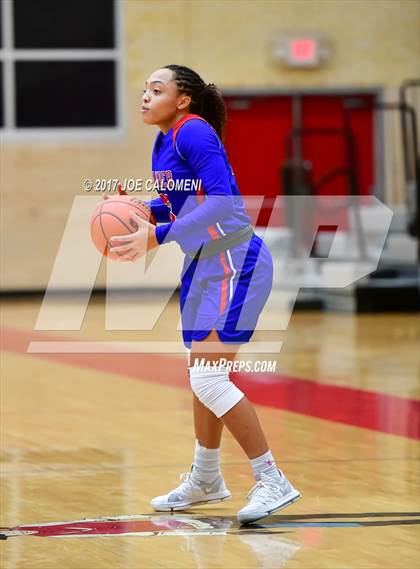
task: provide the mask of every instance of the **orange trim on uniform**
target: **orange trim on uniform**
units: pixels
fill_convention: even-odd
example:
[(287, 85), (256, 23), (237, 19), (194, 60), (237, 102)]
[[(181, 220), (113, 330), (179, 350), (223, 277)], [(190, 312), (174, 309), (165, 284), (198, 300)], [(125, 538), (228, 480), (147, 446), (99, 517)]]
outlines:
[[(213, 240), (218, 239), (220, 236), (215, 226), (213, 225), (207, 228), (208, 231), (212, 239)], [(204, 201), (205, 197), (204, 190), (201, 185), (197, 191), (197, 199), (200, 206)]]
[(123, 188), (120, 182), (118, 182), (117, 186), (118, 194), (121, 195), (127, 195), (127, 193)]
[(172, 140), (175, 142), (176, 137), (180, 128), (182, 127), (184, 123), (192, 119), (199, 119), (205, 122), (209, 122), (202, 117), (198, 115), (191, 113), (184, 116), (176, 122), (173, 128)]
[(171, 222), (175, 221), (177, 216), (173, 213), (172, 209), (172, 205), (167, 195), (162, 193), (159, 194), (159, 195), (164, 204), (168, 207), (169, 211), (169, 215), (170, 219)]
[(200, 183), (200, 185), (197, 191), (197, 199), (199, 204), (202, 204), (204, 201), (205, 196), (204, 195), (204, 190)]
[[(222, 252), (218, 255), (223, 268), (224, 273), (224, 277), (221, 283), (221, 294), (219, 306), (219, 313), (222, 314), (225, 310), (227, 306), (228, 279), (232, 274), (230, 269), (226, 260), (226, 254)], [(207, 228), (212, 240), (220, 239), (220, 236), (215, 226), (213, 225)], [(204, 199), (204, 191), (201, 186), (197, 192), (197, 196), (199, 204), (203, 203)]]
[(219, 313), (222, 314), (226, 310), (227, 306), (227, 296), (228, 288), (229, 282), (228, 284), (228, 279), (231, 275), (231, 271), (226, 261), (225, 253), (220, 253), (219, 257), (224, 270), (225, 277), (222, 281), (221, 285), (222, 287), (221, 291), (221, 295), (219, 307)]
[(217, 231), (214, 225), (212, 226), (210, 226), (207, 228), (210, 235), (212, 239), (212, 240), (216, 240), (220, 237), (218, 232)]
[[(227, 304), (228, 280), (232, 273), (226, 260), (226, 254), (222, 252), (218, 255), (223, 268), (224, 274), (225, 275), (221, 283), (221, 294), (219, 306), (219, 313), (221, 314), (226, 310)], [(172, 138), (175, 144), (177, 133), (184, 123), (191, 119), (196, 118), (206, 122), (206, 120), (198, 115), (192, 114), (188, 114), (183, 117), (174, 125)], [(220, 236), (215, 226), (213, 225), (207, 228), (212, 240), (220, 239)], [(197, 198), (199, 205), (203, 203), (205, 198), (204, 190), (201, 185), (200, 186), (197, 192)]]

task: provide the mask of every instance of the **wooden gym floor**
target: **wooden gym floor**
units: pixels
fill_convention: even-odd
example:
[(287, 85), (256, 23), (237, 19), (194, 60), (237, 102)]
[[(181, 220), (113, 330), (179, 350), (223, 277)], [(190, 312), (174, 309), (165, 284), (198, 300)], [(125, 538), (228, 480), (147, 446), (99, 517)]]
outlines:
[[(296, 504), (248, 528), (238, 528), (235, 517), (254, 481), (246, 457), (228, 432), (224, 432), (222, 444), (222, 470), (233, 497), (230, 501), (171, 515), (153, 513), (148, 500), (177, 486), (179, 474), (190, 469), (194, 439), (191, 406), (184, 356), (175, 354), (27, 354), (29, 341), (36, 339), (144, 340), (145, 333), (104, 331), (104, 298), (92, 299), (81, 332), (33, 332), (41, 299), (4, 301), (2, 315), (1, 523), (0, 566), (4, 569), (193, 568), (405, 569), (419, 567), (418, 419), (419, 325), (418, 315), (344, 315), (315, 312), (294, 312), (288, 330), (280, 335), (285, 344), (277, 356), (276, 374), (237, 374), (236, 379), (254, 403), (276, 459), (303, 496)], [(176, 298), (167, 307), (163, 321), (149, 336), (155, 340), (177, 340), (180, 334), (173, 331), (178, 312)], [(143, 299), (144, 310), (156, 300), (152, 297)], [(271, 333), (257, 332), (258, 339), (265, 341)]]

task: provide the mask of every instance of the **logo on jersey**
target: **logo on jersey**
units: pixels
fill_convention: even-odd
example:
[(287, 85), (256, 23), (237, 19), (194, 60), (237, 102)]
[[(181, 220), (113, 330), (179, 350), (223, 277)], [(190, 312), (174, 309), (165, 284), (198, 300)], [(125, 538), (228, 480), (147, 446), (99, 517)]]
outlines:
[(173, 181), (173, 175), (171, 170), (163, 170), (161, 171), (153, 171), (152, 176), (154, 181), (157, 188), (161, 189), (165, 189), (170, 181)]
[(175, 220), (176, 216), (173, 212), (171, 203), (169, 199), (166, 194), (162, 193), (167, 187), (168, 181), (173, 180), (172, 171), (170, 170), (163, 171), (152, 171), (153, 183), (153, 188), (159, 193), (160, 197), (169, 210), (169, 216), (171, 222)]

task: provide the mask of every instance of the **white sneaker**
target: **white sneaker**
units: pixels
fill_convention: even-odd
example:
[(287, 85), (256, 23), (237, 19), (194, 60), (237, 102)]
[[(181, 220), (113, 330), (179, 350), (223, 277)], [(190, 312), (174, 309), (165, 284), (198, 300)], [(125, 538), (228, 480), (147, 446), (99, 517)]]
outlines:
[(226, 487), (223, 479), (220, 473), (211, 483), (192, 479), (191, 475), (193, 470), (193, 465), (191, 471), (180, 475), (182, 482), (179, 486), (166, 495), (158, 496), (151, 500), (150, 504), (155, 511), (174, 511), (188, 509), (194, 506), (223, 501), (231, 498), (231, 494)]
[(266, 475), (263, 471), (261, 474), (261, 479), (250, 491), (247, 496), (249, 500), (248, 504), (238, 512), (237, 517), (239, 523), (244, 524), (254, 522), (293, 503), (301, 497), (301, 493), (294, 488), (282, 472), (278, 470), (280, 477), (277, 481), (273, 477)]

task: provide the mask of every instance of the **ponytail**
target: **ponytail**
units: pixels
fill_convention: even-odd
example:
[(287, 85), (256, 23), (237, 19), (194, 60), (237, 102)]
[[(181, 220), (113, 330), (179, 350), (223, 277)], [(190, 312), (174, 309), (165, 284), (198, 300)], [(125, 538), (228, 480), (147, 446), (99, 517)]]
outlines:
[(174, 75), (174, 80), (177, 85), (179, 91), (185, 93), (191, 97), (190, 112), (198, 115), (205, 119), (215, 130), (220, 138), (223, 139), (227, 113), (224, 101), (218, 88), (212, 83), (206, 84), (198, 74), (188, 67), (177, 65), (168, 65), (163, 68), (171, 69)]

